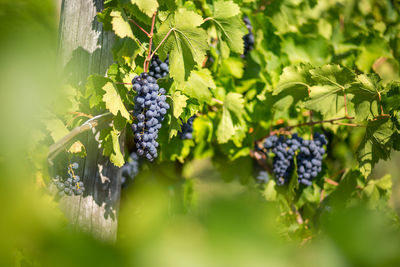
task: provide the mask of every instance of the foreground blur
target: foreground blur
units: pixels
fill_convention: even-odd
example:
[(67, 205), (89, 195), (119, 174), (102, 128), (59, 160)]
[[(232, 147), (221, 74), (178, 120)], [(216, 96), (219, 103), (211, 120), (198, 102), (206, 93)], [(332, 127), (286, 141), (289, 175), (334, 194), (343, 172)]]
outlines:
[(36, 150), (34, 156), (28, 153), (31, 144), (38, 138), (47, 138), (35, 135), (35, 129), (42, 127), (38, 119), (44, 115), (43, 107), (54, 105), (52, 101), (58, 94), (56, 66), (57, 26), (55, 8), (52, 1), (0, 1), (0, 97), (1, 101), (0, 168), (0, 199), (1, 207), (0, 234), (0, 266), (211, 266), (400, 266), (400, 238), (399, 223), (393, 219), (398, 217), (360, 207), (355, 207), (338, 211), (322, 210), (319, 231), (312, 234), (312, 240), (291, 239), (290, 229), (284, 229), (278, 222), (280, 215), (275, 203), (267, 203), (253, 187), (247, 187), (235, 182), (225, 184), (207, 163), (200, 165), (198, 173), (189, 179), (173, 179), (174, 173), (161, 173), (143, 172), (134, 184), (125, 192), (122, 200), (117, 244), (104, 244), (83, 233), (69, 227), (53, 198), (46, 194), (46, 188), (41, 186), (42, 174), (32, 164), (42, 165), (46, 151)]

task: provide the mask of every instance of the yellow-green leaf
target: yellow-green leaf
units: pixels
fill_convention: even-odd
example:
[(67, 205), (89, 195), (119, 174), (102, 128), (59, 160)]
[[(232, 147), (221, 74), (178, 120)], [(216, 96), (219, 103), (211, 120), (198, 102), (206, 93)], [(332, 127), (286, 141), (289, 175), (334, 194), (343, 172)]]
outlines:
[(102, 89), (106, 92), (103, 96), (103, 101), (105, 102), (106, 106), (106, 107), (113, 115), (117, 115), (119, 110), (121, 115), (129, 121), (130, 117), (129, 113), (123, 103), (118, 92), (113, 83), (109, 82), (107, 82), (103, 87)]

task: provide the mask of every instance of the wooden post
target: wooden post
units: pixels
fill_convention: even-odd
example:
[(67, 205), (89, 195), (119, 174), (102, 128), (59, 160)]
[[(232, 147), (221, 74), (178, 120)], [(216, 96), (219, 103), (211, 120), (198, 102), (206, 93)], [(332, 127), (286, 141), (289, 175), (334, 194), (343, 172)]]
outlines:
[[(96, 128), (79, 135), (79, 140), (85, 145), (87, 156), (79, 162), (78, 174), (83, 181), (86, 189), (83, 196), (65, 196), (60, 201), (60, 206), (74, 227), (92, 234), (97, 238), (109, 242), (116, 241), (117, 223), (121, 185), (121, 174), (120, 169), (116, 167), (103, 155), (98, 140), (99, 131), (103, 125), (99, 124)], [(111, 47), (114, 39), (112, 32), (104, 32), (101, 23), (97, 22), (96, 13), (101, 11), (103, 7), (103, 0), (63, 0), (61, 10), (59, 34), (59, 59), (64, 70), (64, 78), (77, 87), (83, 87), (89, 74), (95, 74), (105, 75), (107, 69), (112, 63)], [(123, 142), (121, 146), (123, 152)]]

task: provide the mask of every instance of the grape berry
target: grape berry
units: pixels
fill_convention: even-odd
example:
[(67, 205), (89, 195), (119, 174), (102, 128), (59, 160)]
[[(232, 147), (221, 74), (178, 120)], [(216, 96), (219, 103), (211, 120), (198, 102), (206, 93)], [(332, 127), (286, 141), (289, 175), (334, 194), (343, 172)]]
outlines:
[(133, 114), (135, 118), (136, 122), (132, 124), (132, 128), (136, 142), (136, 152), (138, 156), (147, 158), (149, 161), (153, 161), (158, 156), (157, 152), (158, 142), (156, 141), (158, 137), (158, 132), (162, 125), (162, 122), (166, 113), (170, 106), (166, 101), (166, 91), (164, 88), (160, 88), (156, 82), (156, 79), (147, 73), (143, 73), (137, 76), (132, 80), (133, 88), (137, 93), (134, 99), (135, 105)]
[(307, 186), (312, 184), (311, 180), (318, 176), (322, 169), (322, 160), (326, 150), (322, 147), (328, 143), (325, 136), (315, 132), (313, 140), (304, 140), (296, 134), (293, 134), (291, 138), (287, 138), (284, 136), (279, 136), (273, 135), (268, 137), (264, 142), (264, 147), (267, 152), (271, 151), (275, 155), (273, 159), (273, 171), (277, 180), (277, 185), (282, 185), (288, 182), (294, 167), (294, 159), (296, 154), (297, 170), (298, 178), (299, 182)]

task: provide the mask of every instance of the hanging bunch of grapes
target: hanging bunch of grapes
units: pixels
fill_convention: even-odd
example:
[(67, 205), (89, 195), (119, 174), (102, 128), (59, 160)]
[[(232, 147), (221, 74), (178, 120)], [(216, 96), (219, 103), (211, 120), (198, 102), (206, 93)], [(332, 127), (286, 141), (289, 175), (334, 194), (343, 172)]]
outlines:
[(198, 116), (194, 115), (193, 116), (189, 118), (187, 122), (182, 124), (182, 129), (179, 133), (180, 136), (182, 140), (188, 139), (192, 139), (193, 138), (192, 133), (193, 135), (193, 123), (195, 119)]
[(297, 166), (297, 173), (299, 182), (307, 186), (312, 185), (312, 180), (318, 176), (322, 169), (322, 160), (326, 150), (322, 147), (328, 143), (325, 136), (318, 133), (314, 133), (313, 140), (306, 140), (300, 137), (296, 134), (292, 134), (291, 138), (281, 135), (280, 136), (274, 135), (268, 137), (264, 142), (264, 147), (267, 152), (271, 152), (274, 154), (273, 161), (273, 171), (278, 185), (283, 185), (289, 181), (294, 167), (294, 161), (296, 158)]
[(134, 99), (135, 105), (133, 115), (136, 121), (132, 124), (132, 128), (136, 142), (136, 152), (138, 156), (147, 158), (149, 161), (153, 161), (158, 156), (157, 152), (157, 148), (159, 145), (157, 141), (159, 129), (160, 129), (166, 113), (170, 106), (166, 101), (165, 90), (164, 88), (159, 88), (155, 78), (145, 72), (138, 76), (137, 76), (132, 80), (133, 88), (137, 93)]
[(66, 178), (63, 177), (58, 175), (53, 179), (53, 182), (56, 186), (59, 191), (60, 196), (65, 195), (72, 196), (73, 194), (76, 195), (82, 195), (85, 190), (84, 183), (81, 181), (79, 176), (75, 174), (75, 170), (79, 169), (79, 164), (75, 162), (73, 163), (68, 165), (67, 172), (68, 177)]
[(246, 56), (250, 51), (254, 49), (254, 42), (255, 44), (254, 36), (252, 30), (253, 29), (250, 21), (248, 17), (246, 15), (243, 19), (244, 22), (248, 31), (248, 35), (247, 33), (243, 38), (244, 42), (244, 54), (242, 55)]
[(121, 184), (122, 188), (126, 188), (135, 178), (138, 175), (139, 171), (139, 159), (138, 155), (134, 152), (132, 153), (131, 153), (129, 158), (122, 168), (121, 179)]

